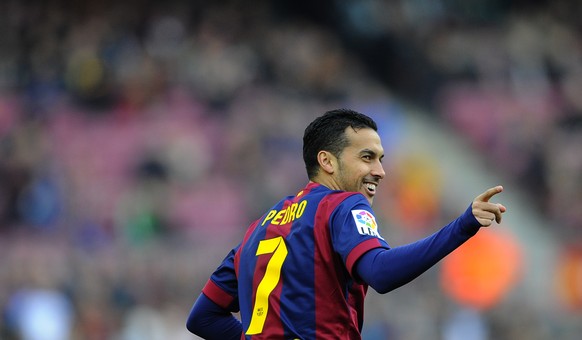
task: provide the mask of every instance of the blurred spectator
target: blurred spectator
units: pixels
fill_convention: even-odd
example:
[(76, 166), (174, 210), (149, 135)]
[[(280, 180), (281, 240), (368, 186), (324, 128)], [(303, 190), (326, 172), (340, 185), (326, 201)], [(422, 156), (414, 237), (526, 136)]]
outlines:
[(15, 332), (21, 340), (65, 340), (70, 338), (73, 321), (72, 308), (70, 302), (65, 295), (57, 291), (45, 289), (24, 289), (15, 293), (12, 297), (7, 308), (7, 317), (14, 326)]

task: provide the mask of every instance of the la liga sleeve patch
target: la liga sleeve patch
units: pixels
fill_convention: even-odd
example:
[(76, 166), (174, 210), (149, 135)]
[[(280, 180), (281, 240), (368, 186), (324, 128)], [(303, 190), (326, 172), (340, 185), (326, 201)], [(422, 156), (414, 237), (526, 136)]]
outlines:
[(355, 222), (359, 234), (364, 235), (374, 236), (383, 239), (380, 235), (378, 231), (377, 222), (376, 224), (375, 218), (373, 214), (366, 210), (352, 210), (351, 212)]

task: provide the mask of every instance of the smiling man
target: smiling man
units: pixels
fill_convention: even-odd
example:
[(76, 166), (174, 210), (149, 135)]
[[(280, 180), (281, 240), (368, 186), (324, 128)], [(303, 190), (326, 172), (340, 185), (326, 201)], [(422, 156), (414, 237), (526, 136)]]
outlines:
[[(501, 186), (493, 187), (478, 196), (461, 216), (432, 235), (408, 245), (391, 248), (381, 235), (371, 206), (379, 184), (386, 176), (382, 163), (384, 154), (376, 123), (371, 118), (352, 110), (340, 109), (327, 112), (313, 121), (306, 129), (303, 139), (303, 156), (309, 180), (308, 184), (296, 194), (282, 199), (249, 227), (241, 243), (230, 252), (209, 279), (192, 308), (187, 321), (187, 328), (193, 333), (207, 339), (360, 339), (363, 325), (364, 299), (369, 286), (381, 293), (386, 293), (413, 280), (478, 232), (479, 228), (499, 222), (506, 209), (503, 205), (489, 202), (490, 198), (503, 190)], [(240, 321), (232, 314), (240, 311)]]

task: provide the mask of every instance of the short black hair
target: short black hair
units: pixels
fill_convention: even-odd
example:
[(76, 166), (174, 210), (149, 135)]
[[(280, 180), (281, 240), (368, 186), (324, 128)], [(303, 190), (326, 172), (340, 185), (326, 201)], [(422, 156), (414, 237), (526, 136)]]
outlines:
[(377, 132), (377, 125), (373, 119), (363, 114), (353, 110), (343, 108), (328, 111), (309, 124), (305, 130), (303, 138), (303, 157), (307, 173), (309, 179), (313, 179), (317, 174), (319, 170), (319, 164), (317, 158), (318, 153), (323, 150), (328, 151), (339, 158), (344, 148), (348, 146), (348, 141), (345, 133), (347, 126), (357, 130), (363, 128), (370, 128)]

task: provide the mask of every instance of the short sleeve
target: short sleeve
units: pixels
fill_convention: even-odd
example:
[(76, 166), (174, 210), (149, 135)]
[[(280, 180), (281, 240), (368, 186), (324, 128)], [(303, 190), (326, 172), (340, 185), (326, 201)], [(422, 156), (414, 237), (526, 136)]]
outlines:
[(240, 245), (231, 250), (219, 266), (213, 273), (204, 287), (202, 291), (205, 295), (215, 303), (223, 308), (228, 309), (235, 312), (238, 311), (238, 283), (234, 265), (234, 258), (236, 253), (240, 247)]
[(331, 215), (329, 220), (330, 232), (334, 249), (341, 257), (349, 273), (354, 276), (352, 272), (353, 266), (360, 256), (371, 249), (378, 248), (389, 248), (388, 244), (381, 235), (372, 209), (367, 200), (359, 194), (349, 196), (337, 206)]

